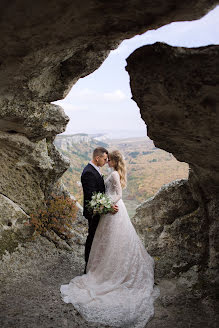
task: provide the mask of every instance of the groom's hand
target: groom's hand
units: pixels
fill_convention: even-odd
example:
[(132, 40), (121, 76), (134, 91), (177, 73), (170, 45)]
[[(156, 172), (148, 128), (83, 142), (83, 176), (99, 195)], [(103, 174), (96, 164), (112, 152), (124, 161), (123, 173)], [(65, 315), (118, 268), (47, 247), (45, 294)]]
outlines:
[(118, 211), (118, 206), (117, 205), (113, 205), (112, 208), (112, 214), (116, 214)]

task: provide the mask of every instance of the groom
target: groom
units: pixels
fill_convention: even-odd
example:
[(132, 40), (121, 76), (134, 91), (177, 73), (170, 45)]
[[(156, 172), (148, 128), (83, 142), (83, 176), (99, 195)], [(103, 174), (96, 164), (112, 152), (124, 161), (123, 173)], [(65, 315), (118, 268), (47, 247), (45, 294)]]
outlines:
[[(84, 273), (86, 273), (86, 269), (90, 251), (95, 232), (99, 222), (100, 215), (92, 216), (92, 212), (91, 214), (86, 207), (87, 201), (90, 201), (93, 193), (98, 192), (105, 193), (105, 189), (104, 180), (102, 175), (100, 171), (100, 167), (103, 167), (107, 163), (108, 159), (108, 152), (104, 147), (99, 147), (93, 150), (93, 158), (84, 169), (81, 176), (81, 180), (83, 189), (84, 199), (84, 208), (83, 213), (84, 217), (88, 220), (88, 234), (85, 246), (85, 268)], [(118, 206), (114, 205), (112, 209), (112, 213), (116, 213), (118, 210)]]

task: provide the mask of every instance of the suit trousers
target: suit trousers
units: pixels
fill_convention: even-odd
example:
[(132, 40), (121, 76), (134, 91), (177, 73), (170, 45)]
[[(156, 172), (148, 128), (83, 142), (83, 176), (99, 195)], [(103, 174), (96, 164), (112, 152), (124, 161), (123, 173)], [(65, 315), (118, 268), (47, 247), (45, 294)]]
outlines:
[(86, 263), (85, 270), (86, 272), (86, 268), (89, 257), (90, 252), (93, 240), (96, 230), (97, 227), (100, 219), (100, 216), (98, 215), (94, 215), (96, 216), (86, 216), (86, 218), (88, 221), (88, 235), (86, 240), (85, 249), (85, 261)]

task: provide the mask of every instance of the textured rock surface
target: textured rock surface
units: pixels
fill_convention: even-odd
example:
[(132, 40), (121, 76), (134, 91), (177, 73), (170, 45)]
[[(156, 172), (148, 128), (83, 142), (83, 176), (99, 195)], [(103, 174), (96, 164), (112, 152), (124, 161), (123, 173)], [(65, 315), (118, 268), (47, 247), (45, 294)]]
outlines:
[(73, 83), (79, 78), (85, 76), (98, 68), (111, 49), (116, 47), (121, 41), (149, 29), (156, 28), (173, 21), (198, 19), (218, 2), (214, 0), (205, 0), (199, 1), (187, 0), (182, 3), (171, 0), (167, 1), (157, 0), (155, 4), (150, 1), (138, 0), (118, 1), (80, 0), (53, 0), (46, 3), (42, 0), (31, 2), (24, 0), (18, 2), (3, 0), (1, 4), (1, 27), (2, 36), (0, 42), (1, 49), (0, 60), (2, 64), (0, 70), (1, 77), (0, 86), (1, 94), (10, 100), (16, 102), (15, 95), (20, 99), (38, 101), (53, 101), (64, 97)]
[[(42, 327), (49, 328), (77, 327), (80, 328), (88, 327), (103, 328), (103, 325), (99, 325), (87, 323), (74, 309), (70, 304), (66, 304), (61, 300), (59, 289), (61, 284), (69, 283), (72, 278), (83, 273), (84, 265), (83, 255), (85, 247), (76, 241), (69, 250), (56, 248), (54, 244), (42, 237), (36, 240), (21, 245), (11, 254), (7, 253), (0, 263), (0, 305), (1, 309), (0, 320), (1, 327), (8, 328), (14, 327), (19, 328), (29, 327), (36, 328)], [(185, 284), (182, 280), (193, 282), (197, 274), (195, 266), (190, 270), (190, 276), (182, 275), (181, 280), (181, 285), (173, 279), (163, 280), (159, 285), (161, 296), (157, 301), (155, 307), (155, 317), (148, 323), (147, 328), (216, 328), (217, 324), (212, 303), (207, 299), (203, 303), (196, 296), (194, 308), (194, 295), (191, 299), (191, 294), (185, 295)], [(84, 221), (82, 226), (86, 226)]]
[[(197, 293), (187, 287), (183, 280), (179, 282), (175, 279), (161, 280), (159, 286), (161, 295), (155, 305), (155, 315), (152, 321), (149, 322), (146, 328), (209, 328), (217, 328), (218, 325), (217, 308), (214, 302), (209, 298), (201, 299)], [(193, 268), (187, 275), (184, 275), (184, 279), (187, 283), (192, 282), (191, 286), (197, 275), (197, 269)]]
[[(141, 111), (141, 115), (148, 126), (148, 135), (158, 147), (173, 153), (178, 160), (187, 162), (194, 167), (200, 170), (199, 177), (203, 176), (203, 183), (205, 183), (204, 177), (206, 176), (207, 184), (205, 189), (206, 195), (211, 190), (206, 188), (212, 184), (212, 187), (218, 183), (219, 177), (219, 158), (215, 156), (217, 149), (219, 139), (218, 130), (219, 126), (218, 121), (218, 113), (219, 95), (218, 91), (219, 79), (218, 67), (219, 63), (219, 46), (210, 46), (190, 49), (184, 48), (174, 48), (162, 43), (158, 43), (137, 49), (127, 60), (128, 64), (126, 68), (130, 75), (130, 80), (133, 98), (137, 103)], [(212, 174), (212, 182), (210, 179)]]
[(52, 104), (46, 104), (39, 100), (34, 101), (22, 99), (12, 99), (2, 98), (0, 103), (1, 107), (0, 120), (0, 130), (13, 133), (17, 132), (25, 135), (29, 138), (33, 140), (39, 140), (47, 137), (51, 137), (57, 134), (65, 131), (65, 127), (69, 120), (60, 106)]
[(0, 211), (4, 219), (1, 222), (1, 228), (7, 230), (9, 227), (14, 226), (27, 220), (28, 216), (26, 214), (17, 204), (13, 202), (9, 199), (3, 195), (0, 195)]
[(40, 206), (44, 198), (44, 194), (48, 187), (49, 182), (57, 180), (61, 176), (68, 166), (68, 163), (50, 142), (45, 139), (36, 142), (32, 142), (26, 137), (22, 135), (3, 132), (0, 135), (0, 165), (1, 169), (0, 184), (0, 194), (4, 195), (16, 203), (28, 214)]
[[(219, 77), (218, 71), (219, 59), (219, 46), (210, 46), (196, 49), (174, 48), (164, 44), (158, 43), (137, 49), (127, 60), (127, 70), (130, 75), (130, 81), (133, 97), (140, 109), (141, 115), (147, 125), (148, 135), (154, 142), (156, 146), (172, 153), (179, 160), (189, 163), (190, 169), (188, 181), (175, 182), (162, 188), (155, 197), (146, 201), (138, 209), (134, 219), (136, 227), (144, 240), (149, 252), (156, 258), (156, 275), (161, 286), (166, 281), (174, 286), (175, 293), (184, 304), (190, 303), (190, 311), (194, 311), (194, 305), (198, 300), (203, 304), (210, 302), (211, 317), (214, 317), (217, 280), (218, 256), (218, 248), (219, 186), (219, 160), (217, 156), (217, 147), (219, 139), (218, 130), (218, 113), (219, 95), (218, 91)], [(216, 327), (216, 321), (201, 320), (200, 326)], [(168, 291), (164, 289), (160, 299), (167, 297)], [(161, 302), (158, 306), (161, 314), (165, 305)], [(187, 297), (194, 298), (194, 302), (188, 301)]]
[(4, 254), (6, 250), (12, 253), (16, 247), (17, 247), (19, 243), (25, 242), (31, 234), (31, 229), (24, 226), (24, 222), (26, 222), (28, 218), (27, 214), (15, 203), (3, 195), (0, 194), (0, 211), (2, 219), (0, 221), (0, 258)]
[[(27, 214), (39, 207), (45, 196), (49, 195), (55, 182), (67, 168), (67, 163), (59, 154), (52, 143), (56, 134), (64, 131), (68, 119), (60, 107), (49, 103), (65, 96), (76, 81), (97, 69), (106, 57), (110, 50), (115, 48), (122, 40), (173, 21), (198, 19), (217, 4), (217, 0), (155, 1), (134, 0), (124, 1), (75, 0), (29, 1), (10, 1), (2, 0), (0, 6), (1, 49), (0, 58), (0, 165), (1, 169), (0, 190), (3, 210), (0, 215), (0, 221), (3, 231), (1, 241), (8, 250), (14, 249), (19, 243), (14, 236), (14, 232)], [(216, 221), (218, 210), (216, 191), (218, 161), (215, 157), (216, 143), (215, 124), (217, 95), (216, 90), (216, 70), (218, 66), (215, 47), (210, 47), (197, 50), (173, 49), (166, 46), (155, 46), (141, 49), (130, 58), (128, 67), (133, 66), (135, 78), (130, 70), (133, 95), (141, 110), (142, 116), (148, 126), (149, 135), (157, 146), (173, 153), (178, 159), (190, 163), (192, 170), (189, 181), (192, 197), (187, 197), (182, 190), (183, 197), (175, 190), (174, 195), (179, 196), (178, 205), (187, 201), (188, 208), (184, 214), (184, 206), (180, 206), (182, 211), (174, 212), (180, 216), (175, 220), (175, 214), (161, 209), (160, 214), (165, 219), (166, 237), (159, 246), (170, 248), (173, 244), (173, 256), (179, 256), (179, 241), (173, 235), (177, 229), (185, 228), (189, 222), (190, 231), (197, 228), (202, 239), (207, 233), (209, 242), (205, 242), (205, 255), (200, 251), (191, 267), (191, 256), (183, 249), (183, 254), (187, 254), (188, 258), (179, 258), (180, 264), (184, 260), (189, 262), (188, 270), (180, 273), (173, 270), (168, 281), (159, 281), (164, 294), (160, 299), (155, 320), (150, 323), (151, 327), (207, 327), (205, 310), (200, 304), (200, 310), (191, 312), (189, 298), (181, 297), (180, 289), (174, 287), (181, 281), (185, 287), (192, 275), (192, 287), (197, 281), (197, 266), (203, 257), (201, 269), (206, 268), (205, 273), (213, 282), (215, 277), (217, 225)], [(83, 327), (87, 325), (69, 306), (58, 301), (59, 295), (58, 287), (81, 271), (81, 253), (72, 254), (71, 250), (75, 242), (83, 243), (83, 232), (86, 228), (83, 223), (71, 245), (59, 242), (60, 250), (56, 249), (53, 242), (43, 239), (38, 242), (31, 242), (19, 247), (14, 253), (5, 257), (1, 275), (4, 288), (1, 325), (5, 327)], [(157, 275), (168, 275), (169, 262), (166, 267), (165, 257), (160, 260), (161, 266), (157, 270)], [(202, 227), (197, 227), (199, 214), (201, 222), (206, 222), (206, 233), (201, 235)], [(189, 238), (196, 243), (197, 239), (194, 234)], [(151, 250), (156, 247), (151, 237)], [(173, 208), (170, 198), (166, 197), (168, 204)], [(6, 228), (7, 222), (12, 222), (12, 227)], [(155, 226), (164, 224), (158, 219)], [(214, 322), (210, 321), (209, 327), (214, 327)], [(5, 206), (9, 209), (6, 213)]]
[(147, 328), (166, 327), (189, 327), (203, 327), (216, 328), (218, 324), (216, 294), (216, 285), (217, 283), (214, 270), (210, 272), (207, 262), (209, 257), (208, 242), (209, 238), (207, 226), (208, 226), (208, 221), (197, 201), (194, 201), (188, 180), (178, 180), (162, 187), (155, 196), (142, 203), (136, 210), (136, 214), (133, 219), (133, 223), (148, 251), (155, 258), (155, 280), (158, 284), (160, 289), (160, 296), (155, 305), (155, 318), (148, 324)]
[(146, 201), (137, 208), (133, 221), (138, 231), (144, 240), (145, 245), (150, 254), (155, 257), (156, 265), (155, 276), (159, 279), (163, 277), (174, 278), (180, 273), (188, 270), (196, 265), (201, 266), (206, 254), (206, 247), (208, 240), (208, 234), (206, 230), (206, 223), (197, 202), (193, 199), (191, 191), (187, 180), (179, 180), (163, 186), (155, 196)]
[[(56, 149), (51, 141), (45, 139), (35, 142), (30, 141), (26, 136), (16, 133), (0, 132), (0, 165), (1, 169), (0, 182), (0, 196), (1, 200), (0, 205), (0, 230), (0, 257), (5, 250), (13, 251), (18, 244), (25, 240), (25, 232), (29, 237), (29, 230), (24, 228), (22, 222), (31, 213), (42, 206), (42, 202), (52, 188), (53, 185), (68, 167), (68, 163)], [(4, 228), (8, 225), (7, 229)]]
[(44, 238), (40, 237), (37, 241), (26, 243), (24, 247), (20, 246), (13, 254), (4, 256), (3, 262), (1, 264), (1, 288), (0, 286), (1, 297), (0, 301), (1, 311), (0, 319), (1, 327), (9, 328), (14, 327), (18, 328), (31, 327), (36, 328), (41, 327), (50, 328), (54, 327), (58, 328), (69, 327), (100, 327), (100, 326), (88, 324), (82, 319), (70, 304), (65, 304), (61, 299), (59, 290), (61, 285), (69, 282), (74, 276), (82, 274), (84, 268), (84, 264), (82, 256), (83, 252), (83, 248), (76, 245), (68, 251), (57, 248), (50, 242)]
[[(0, 182), (1, 193), (19, 205), (22, 209), (28, 213), (37, 207), (49, 193), (54, 183), (67, 167), (66, 163), (57, 153), (52, 145), (53, 139), (56, 134), (64, 131), (68, 119), (60, 107), (49, 103), (65, 96), (76, 81), (97, 69), (106, 57), (110, 50), (115, 48), (124, 39), (152, 28), (156, 28), (172, 21), (197, 19), (203, 15), (218, 2), (214, 0), (195, 1), (187, 0), (182, 3), (158, 0), (154, 6), (151, 1), (135, 0), (129, 1), (124, 5), (123, 1), (114, 1), (106, 2), (95, 0), (87, 1), (53, 0), (48, 3), (42, 0), (31, 3), (26, 0), (9, 2), (5, 0), (0, 3), (1, 52), (0, 57), (0, 102), (1, 106), (0, 119), (0, 140), (1, 138), (3, 176)], [(36, 152), (42, 160), (37, 163)], [(5, 138), (7, 144), (2, 144)]]
[[(69, 327), (92, 327), (101, 328), (100, 325), (86, 323), (73, 307), (69, 304), (65, 304), (61, 299), (59, 290), (61, 285), (69, 282), (74, 277), (83, 273), (84, 267), (84, 234), (79, 233), (79, 229), (86, 230), (88, 221), (79, 214), (77, 221), (77, 226), (74, 240), (68, 250), (64, 247), (55, 247), (55, 243), (48, 241), (45, 237), (40, 237), (33, 241), (26, 242), (23, 246), (19, 245), (17, 249), (12, 254), (6, 253), (0, 263), (0, 305), (1, 309), (0, 320), (1, 327), (8, 328), (14, 327), (19, 328), (29, 327), (36, 328), (41, 327), (50, 328), (54, 327), (58, 328)], [(83, 241), (77, 239), (81, 235)]]
[(218, 130), (218, 119), (219, 97), (218, 89), (219, 81), (218, 67), (219, 63), (219, 47), (211, 46), (193, 49), (179, 48), (174, 48), (164, 44), (157, 43), (150, 46), (143, 47), (135, 51), (127, 60), (133, 98), (140, 108), (141, 115), (147, 125), (149, 138), (153, 139), (156, 146), (173, 153), (178, 160), (187, 162), (191, 166), (189, 182), (193, 198), (197, 201), (206, 225), (209, 240), (207, 244), (206, 264), (210, 269), (217, 268), (216, 254), (218, 250), (218, 244), (215, 237), (218, 233), (218, 226), (216, 222), (218, 218), (219, 174), (219, 159), (217, 155), (217, 147), (219, 139)]
[(0, 57), (0, 130), (1, 166), (3, 174), (0, 181), (0, 193), (13, 201), (28, 214), (41, 204), (44, 197), (49, 195), (54, 183), (67, 167), (67, 163), (57, 152), (52, 144), (55, 135), (64, 131), (68, 118), (60, 107), (49, 103), (65, 96), (76, 81), (97, 69), (106, 57), (110, 50), (115, 48), (124, 39), (152, 28), (156, 28), (172, 21), (197, 19), (203, 15), (218, 2), (214, 0), (195, 1), (188, 0), (181, 3), (170, 0), (165, 2), (158, 0), (154, 6), (150, 1), (136, 0), (129, 1), (124, 5), (123, 1), (114, 1), (106, 2), (95, 0), (87, 1), (53, 0), (46, 3), (42, 0), (30, 3), (26, 0), (8, 2), (4, 0), (0, 5), (1, 52)]

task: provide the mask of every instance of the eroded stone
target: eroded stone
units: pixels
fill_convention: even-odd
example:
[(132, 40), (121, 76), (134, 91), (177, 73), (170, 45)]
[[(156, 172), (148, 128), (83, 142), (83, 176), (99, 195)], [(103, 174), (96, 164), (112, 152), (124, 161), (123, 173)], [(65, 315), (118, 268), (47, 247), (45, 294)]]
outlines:
[(36, 142), (32, 142), (23, 135), (6, 133), (2, 132), (0, 135), (0, 165), (1, 169), (0, 186), (0, 193), (7, 197), (18, 205), (24, 211), (29, 214), (41, 206), (50, 183), (51, 184), (55, 182), (63, 173), (67, 169), (68, 165), (64, 158), (55, 148), (50, 142), (47, 143), (46, 139)]
[[(30, 212), (42, 204), (45, 197), (52, 189), (54, 183), (67, 168), (67, 163), (57, 152), (52, 144), (54, 135), (64, 131), (68, 119), (58, 107), (54, 107), (50, 102), (63, 98), (78, 79), (89, 74), (99, 67), (111, 49), (115, 49), (122, 40), (174, 21), (198, 19), (215, 6), (218, 0), (189, 0), (178, 2), (160, 0), (155, 2), (139, 0), (126, 2), (120, 1), (79, 1), (61, 0), (32, 2), (25, 0), (17, 2), (2, 0), (0, 6), (1, 19), (0, 88), (1, 102), (0, 125), (1, 169), (0, 192), (26, 212)], [(155, 320), (149, 323), (149, 327), (184, 327), (193, 320), (193, 327), (206, 327), (210, 320), (203, 310), (198, 312), (186, 301), (194, 296), (190, 293), (187, 298), (181, 295), (179, 289), (175, 287), (179, 281), (186, 287), (183, 295), (201, 278), (197, 276), (196, 266), (206, 274), (204, 282), (212, 285), (215, 281), (215, 273), (217, 254), (216, 240), (218, 235), (216, 219), (218, 215), (217, 189), (218, 171), (216, 128), (216, 119), (218, 95), (217, 83), (218, 52), (214, 46), (191, 50), (155, 45), (134, 53), (128, 60), (128, 70), (131, 76), (131, 84), (134, 98), (141, 109), (142, 117), (148, 126), (148, 133), (157, 146), (174, 154), (179, 160), (188, 162), (193, 172), (190, 176), (189, 183), (191, 194), (180, 196), (177, 201), (179, 208), (174, 207), (170, 196), (165, 197), (173, 213), (163, 205), (154, 217), (157, 224), (153, 226), (154, 237), (146, 232), (150, 250), (156, 256), (157, 251), (169, 251), (172, 257), (161, 253), (161, 266), (157, 265), (156, 273), (168, 277), (168, 270), (175, 276), (176, 281), (161, 281), (161, 306), (157, 308)], [(5, 298), (3, 323), (5, 327), (12, 327), (16, 323), (16, 327), (50, 325), (51, 319), (55, 318), (55, 327), (70, 326), (74, 321), (79, 327), (85, 327), (85, 322), (70, 310), (59, 302), (52, 315), (48, 306), (53, 307), (59, 296), (53, 289), (83, 271), (82, 266), (73, 273), (71, 267), (77, 267), (74, 257), (65, 250), (57, 250), (51, 242), (45, 243), (42, 238), (38, 244), (32, 243), (21, 247), (10, 257), (4, 261), (4, 277), (3, 284), (7, 294)], [(204, 242), (204, 250), (199, 250), (198, 241)], [(201, 296), (204, 291), (204, 284), (200, 284)], [(188, 286), (188, 278), (192, 276), (192, 284)], [(22, 315), (18, 315), (15, 300)], [(43, 313), (42, 319), (35, 314), (39, 312)], [(191, 254), (189, 254), (189, 242), (191, 242)], [(150, 227), (154, 224), (150, 216)], [(148, 214), (154, 206), (148, 207)], [(184, 242), (186, 247), (179, 249)], [(198, 203), (198, 209), (192, 208)], [(80, 251), (80, 262), (83, 255)], [(172, 311), (164, 307), (172, 307)], [(178, 280), (183, 271), (184, 275)], [(44, 299), (45, 288), (47, 293)]]

